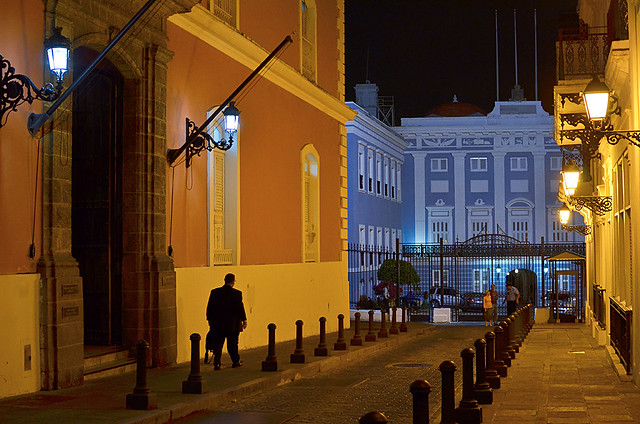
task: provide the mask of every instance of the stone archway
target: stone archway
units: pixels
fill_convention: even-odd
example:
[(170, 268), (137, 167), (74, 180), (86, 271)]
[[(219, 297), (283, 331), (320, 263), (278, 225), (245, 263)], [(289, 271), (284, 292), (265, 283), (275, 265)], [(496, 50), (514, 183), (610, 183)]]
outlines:
[[(137, 340), (145, 338), (151, 345), (151, 366), (176, 362), (176, 317), (175, 274), (172, 260), (166, 255), (165, 224), (166, 123), (165, 116), (167, 64), (173, 55), (166, 48), (165, 20), (168, 15), (191, 8), (197, 1), (166, 1), (158, 13), (160, 19), (153, 19), (132, 38), (109, 58), (124, 77), (122, 164), (123, 185), (122, 196), (122, 345), (134, 348)], [(60, 108), (45, 128), (42, 180), (43, 229), (42, 254), (38, 262), (38, 270), (42, 276), (40, 309), (42, 389), (48, 390), (83, 384), (84, 322), (83, 286), (77, 261), (72, 254), (72, 206), (71, 191), (73, 176), (67, 158), (72, 149), (72, 108), (69, 104)], [(83, 45), (101, 51), (135, 13), (128, 0), (114, 1), (115, 5), (106, 5), (96, 0), (60, 0), (45, 2), (46, 32), (50, 34), (54, 26), (63, 26), (63, 33), (73, 41), (74, 48)]]

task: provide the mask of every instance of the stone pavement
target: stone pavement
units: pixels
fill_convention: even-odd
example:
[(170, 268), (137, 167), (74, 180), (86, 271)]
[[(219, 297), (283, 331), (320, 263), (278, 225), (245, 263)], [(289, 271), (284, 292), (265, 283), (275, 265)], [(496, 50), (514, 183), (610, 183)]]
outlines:
[[(295, 340), (276, 343), (276, 354), (278, 358), (278, 372), (261, 372), (261, 364), (267, 355), (267, 346), (239, 352), (245, 366), (232, 370), (228, 354), (224, 351), (222, 371), (213, 371), (212, 365), (201, 365), (206, 394), (198, 395), (182, 395), (181, 384), (189, 376), (190, 364), (185, 364), (148, 370), (148, 387), (157, 397), (158, 409), (150, 411), (125, 410), (125, 399), (135, 385), (135, 372), (90, 381), (78, 387), (0, 399), (0, 424), (55, 423), (127, 423), (167, 423), (204, 409), (212, 409), (243, 397), (262, 392), (293, 381), (353, 363), (419, 338), (435, 329), (432, 325), (408, 322), (409, 332), (372, 342), (367, 342), (361, 347), (348, 346), (348, 351), (333, 351), (333, 344), (337, 338), (337, 333), (328, 333), (326, 339), (330, 352), (329, 357), (313, 357), (313, 350), (318, 344), (319, 336), (304, 338), (304, 348), (307, 362), (303, 364), (289, 364), (289, 356), (295, 349)], [(350, 329), (344, 331), (347, 344), (353, 335), (353, 322)], [(367, 329), (366, 321), (361, 332), (363, 339)], [(268, 333), (265, 328), (265, 342)], [(380, 323), (376, 323), (376, 333)]]
[(583, 324), (535, 324), (508, 371), (508, 377), (501, 380), (502, 387), (494, 392), (494, 404), (483, 406), (483, 422), (504, 424), (521, 423), (640, 423), (640, 390), (625, 376), (619, 378), (604, 347), (598, 346), (590, 334), (590, 328)]

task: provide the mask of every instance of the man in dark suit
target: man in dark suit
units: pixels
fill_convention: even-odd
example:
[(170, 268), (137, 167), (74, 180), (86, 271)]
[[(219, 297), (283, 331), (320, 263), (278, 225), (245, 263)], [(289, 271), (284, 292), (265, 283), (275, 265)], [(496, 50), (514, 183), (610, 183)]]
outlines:
[(226, 338), (227, 341), (227, 349), (232, 361), (232, 368), (240, 367), (242, 363), (239, 358), (238, 347), (239, 334), (247, 325), (247, 320), (242, 299), (242, 292), (233, 288), (235, 281), (235, 275), (230, 273), (225, 276), (225, 284), (221, 287), (212, 290), (209, 299), (207, 307), (206, 316), (210, 326), (210, 331), (207, 349), (213, 350), (213, 361), (215, 370), (219, 370), (221, 366), (221, 361), (222, 349)]

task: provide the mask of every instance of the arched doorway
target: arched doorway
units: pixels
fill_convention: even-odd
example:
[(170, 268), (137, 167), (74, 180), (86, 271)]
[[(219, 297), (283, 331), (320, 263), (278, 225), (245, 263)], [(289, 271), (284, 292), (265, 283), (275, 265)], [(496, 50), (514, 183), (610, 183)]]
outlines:
[[(123, 93), (124, 79), (113, 64), (105, 59), (85, 82), (74, 91), (73, 99), (72, 162), (72, 255), (78, 262), (83, 284), (84, 322), (84, 345), (122, 345), (122, 259), (123, 255), (122, 236), (123, 227), (122, 216), (122, 195), (123, 191), (122, 162)], [(78, 77), (91, 63), (98, 54), (87, 47), (78, 47), (73, 51), (74, 73)]]

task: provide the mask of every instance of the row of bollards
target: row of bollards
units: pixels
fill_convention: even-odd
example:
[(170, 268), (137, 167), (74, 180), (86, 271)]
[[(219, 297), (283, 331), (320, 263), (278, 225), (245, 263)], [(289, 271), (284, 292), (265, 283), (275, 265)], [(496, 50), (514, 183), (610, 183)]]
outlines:
[[(380, 338), (386, 338), (391, 334), (397, 334), (408, 331), (406, 323), (406, 310), (403, 306), (402, 311), (402, 323), (397, 327), (396, 318), (396, 308), (393, 308), (393, 313), (391, 327), (387, 331), (386, 324), (386, 315), (385, 310), (381, 311), (381, 326), (376, 336), (373, 326), (374, 318), (374, 311), (369, 311), (369, 329), (364, 341), (369, 342), (373, 342)], [(268, 354), (267, 358), (262, 364), (262, 371), (277, 371), (277, 359), (275, 355), (275, 331), (276, 327), (273, 323), (268, 325), (269, 335)], [(295, 350), (290, 357), (290, 363), (305, 363), (305, 355), (303, 347), (303, 321), (299, 319), (296, 323), (296, 345)], [(329, 356), (329, 350), (326, 340), (326, 317), (320, 317), (319, 320), (320, 329), (318, 346), (314, 350), (314, 356)], [(344, 314), (338, 314), (338, 337), (333, 346), (333, 350), (347, 350), (347, 343), (344, 334)], [(360, 333), (361, 317), (360, 312), (355, 312), (355, 329), (354, 334), (349, 343), (352, 346), (363, 346), (363, 339)]]
[[(484, 338), (475, 340), (473, 348), (463, 349), (461, 353), (462, 365), (462, 397), (456, 409), (455, 402), (455, 378), (456, 364), (451, 361), (443, 361), (439, 367), (442, 382), (441, 411), (441, 424), (453, 423), (474, 424), (482, 423), (482, 410), (479, 404), (491, 404), (493, 400), (493, 390), (501, 388), (500, 379), (507, 376), (507, 370), (511, 365), (511, 361), (515, 359), (521, 345), (533, 326), (533, 306), (529, 304), (514, 312), (491, 331), (487, 332)], [(410, 387), (413, 398), (413, 424), (425, 424), (429, 422), (428, 396), (432, 388), (426, 380), (415, 380)], [(362, 416), (359, 420), (360, 424), (389, 423), (381, 412), (373, 411)], [(475, 384), (474, 381), (474, 356), (475, 360)]]

